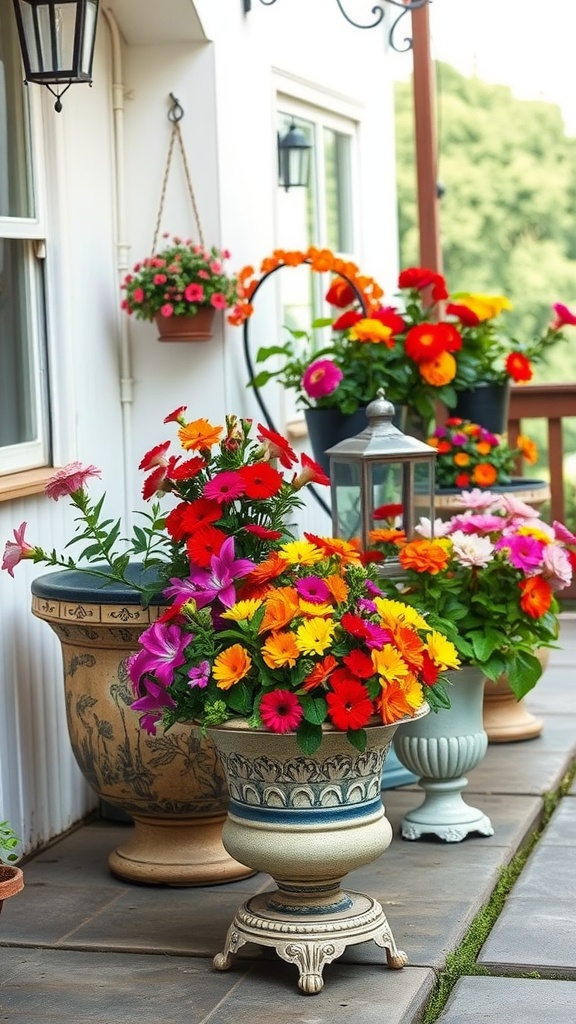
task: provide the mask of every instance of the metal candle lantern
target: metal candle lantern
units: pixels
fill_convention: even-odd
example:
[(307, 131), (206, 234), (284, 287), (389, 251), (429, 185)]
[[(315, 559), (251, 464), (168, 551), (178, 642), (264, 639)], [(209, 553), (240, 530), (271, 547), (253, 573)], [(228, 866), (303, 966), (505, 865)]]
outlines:
[[(408, 539), (412, 537), (417, 516), (427, 516), (434, 523), (435, 449), (416, 438), (402, 433), (392, 422), (395, 411), (394, 406), (385, 397), (384, 391), (380, 390), (376, 399), (369, 404), (366, 410), (368, 425), (362, 432), (329, 448), (333, 535), (347, 540), (358, 538), (364, 551), (370, 547), (370, 532), (392, 522), (398, 529), (404, 530)], [(394, 572), (398, 568), (387, 559), (387, 571)]]

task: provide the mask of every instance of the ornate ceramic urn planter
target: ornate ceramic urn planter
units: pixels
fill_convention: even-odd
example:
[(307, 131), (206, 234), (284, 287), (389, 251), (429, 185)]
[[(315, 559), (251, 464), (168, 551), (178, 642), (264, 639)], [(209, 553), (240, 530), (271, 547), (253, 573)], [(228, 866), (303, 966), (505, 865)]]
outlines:
[(462, 790), (467, 786), (466, 772), (478, 765), (486, 753), (488, 741), (482, 722), (482, 704), (484, 680), (481, 670), (471, 666), (465, 667), (445, 674), (454, 683), (447, 689), (452, 707), (428, 715), (425, 720), (408, 722), (394, 739), (394, 747), (401, 763), (419, 776), (419, 784), (426, 795), (422, 804), (407, 814), (402, 821), (402, 836), (406, 839), (415, 840), (426, 834), (434, 834), (448, 842), (462, 841), (468, 834), (476, 832), (482, 835), (493, 835), (493, 829), (490, 820), (482, 811), (467, 804), (462, 797)]
[[(362, 755), (348, 743), (345, 733), (327, 728), (320, 749), (312, 757), (302, 754), (294, 734), (281, 735), (247, 728), (238, 723), (209, 731), (222, 761), (230, 791), (230, 804), (222, 841), (231, 855), (259, 871), (269, 872), (278, 888), (256, 895), (240, 907), (229, 930), (223, 952), (214, 957), (214, 966), (219, 970), (230, 968), (233, 956), (247, 941), (275, 948), (279, 956), (299, 969), (299, 989), (310, 995), (323, 989), (323, 966), (340, 956), (348, 945), (371, 940), (385, 949), (389, 968), (403, 968), (408, 958), (397, 948), (382, 907), (373, 897), (341, 888), (344, 876), (351, 870), (373, 861), (387, 849), (393, 834), (385, 816), (380, 792), (382, 767), (391, 738), (404, 721), (388, 726), (380, 724), (367, 727), (368, 743)], [(426, 705), (417, 715), (422, 718), (429, 710)]]
[[(137, 592), (118, 584), (103, 587), (99, 579), (74, 569), (39, 577), (32, 583), (32, 613), (48, 622), (61, 642), (67, 721), (74, 756), (86, 780), (103, 800), (126, 811), (134, 820), (134, 831), (109, 857), (110, 870), (127, 881), (155, 884), (198, 885), (222, 883), (248, 876), (254, 872), (231, 858), (222, 845), (221, 833), (228, 803), (227, 785), (213, 744), (189, 726), (179, 725), (164, 734), (149, 736), (139, 727), (139, 715), (129, 707), (133, 699), (125, 665), (126, 657), (137, 649), (138, 637), (160, 613), (159, 605), (140, 606)], [(129, 570), (140, 573), (136, 565)]]

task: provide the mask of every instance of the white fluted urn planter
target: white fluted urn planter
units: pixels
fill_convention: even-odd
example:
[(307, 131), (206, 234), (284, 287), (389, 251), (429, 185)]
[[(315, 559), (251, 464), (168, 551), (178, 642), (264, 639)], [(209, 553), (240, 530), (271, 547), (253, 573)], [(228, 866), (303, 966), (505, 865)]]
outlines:
[[(299, 969), (299, 988), (306, 994), (318, 993), (323, 987), (323, 967), (344, 953), (346, 946), (371, 940), (385, 949), (388, 967), (403, 968), (408, 958), (397, 947), (382, 907), (373, 897), (341, 888), (344, 876), (350, 871), (375, 860), (384, 853), (392, 839), (392, 829), (384, 813), (381, 795), (381, 775), (386, 754), (394, 734), (408, 719), (392, 725), (369, 724), (367, 749), (361, 754), (352, 747), (343, 732), (326, 727), (321, 746), (313, 756), (306, 756), (297, 745), (295, 734), (282, 735), (248, 728), (244, 723), (231, 722), (220, 728), (208, 730), (221, 759), (231, 796), (222, 840), (230, 855), (258, 871), (270, 873), (278, 888), (252, 897), (240, 906), (230, 927), (223, 951), (214, 958), (214, 968), (224, 971), (231, 966), (233, 956), (247, 941), (274, 948), (279, 956)], [(426, 705), (417, 713), (420, 719), (429, 711)]]
[(448, 689), (451, 707), (431, 714), (421, 721), (408, 722), (394, 739), (394, 748), (401, 763), (419, 777), (419, 786), (424, 792), (424, 801), (404, 817), (401, 827), (403, 839), (413, 840), (432, 834), (447, 842), (459, 842), (472, 833), (488, 836), (494, 834), (491, 822), (484, 812), (463, 801), (462, 792), (467, 784), (466, 773), (478, 765), (486, 754), (488, 741), (482, 718), (484, 678), (480, 669), (469, 665), (445, 674), (453, 684)]

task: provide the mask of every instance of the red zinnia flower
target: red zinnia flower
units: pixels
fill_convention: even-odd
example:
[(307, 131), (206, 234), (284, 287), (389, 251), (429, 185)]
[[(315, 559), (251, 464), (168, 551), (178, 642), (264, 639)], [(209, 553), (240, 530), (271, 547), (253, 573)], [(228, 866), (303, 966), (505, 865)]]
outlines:
[(432, 286), (432, 299), (435, 302), (448, 298), (448, 294), (444, 277), (431, 269), (425, 268), (414, 267), (405, 269), (400, 273), (398, 283), (400, 288), (423, 290)]
[(257, 439), (266, 445), (268, 452), (270, 458), (277, 458), (285, 469), (290, 469), (292, 465), (298, 461), (295, 453), (287, 440), (281, 435), (272, 430), (267, 428), (261, 424), (258, 424), (258, 428)]
[(338, 331), (347, 330), (359, 322), (363, 318), (363, 314), (355, 310), (347, 310), (333, 322), (332, 329)]
[(208, 525), (217, 521), (222, 517), (222, 511), (217, 503), (203, 498), (199, 498), (189, 504), (184, 501), (169, 513), (166, 519), (166, 529), (174, 540), (179, 541), (190, 535), (201, 526)]
[(157, 445), (143, 456), (138, 468), (147, 471), (158, 466), (167, 466), (167, 461), (166, 454), (170, 446), (170, 440)]
[(373, 515), (374, 520), (392, 520), (403, 514), (403, 505), (399, 503), (394, 504), (390, 504), (382, 505), (374, 510)]
[(425, 323), (414, 326), (407, 333), (405, 343), (405, 350), (408, 356), (417, 363), (431, 361), (444, 352), (453, 352), (459, 350), (462, 345), (462, 339), (459, 333), (453, 325), (443, 322), (438, 323)]
[(464, 304), (456, 303), (449, 303), (446, 307), (446, 314), (456, 316), (464, 326), (472, 327), (476, 326), (480, 323), (480, 319), (475, 312)]
[(287, 690), (275, 690), (263, 695), (259, 708), (261, 717), (264, 724), (270, 731), (280, 733), (295, 731), (303, 718), (303, 710), (296, 695), (292, 692)]
[(357, 298), (356, 293), (349, 283), (343, 277), (336, 277), (327, 292), (325, 298), (328, 303), (339, 308), (345, 308), (353, 303)]
[(344, 656), (343, 661), (353, 675), (361, 679), (367, 679), (374, 675), (374, 667), (371, 658), (365, 653), (359, 650), (354, 650)]
[(171, 479), (176, 481), (181, 480), (186, 480), (191, 479), (197, 475), (200, 470), (206, 466), (205, 460), (198, 456), (196, 456), (181, 463), (173, 468), (169, 474)]
[(261, 539), (273, 540), (280, 539), (282, 535), (281, 531), (271, 529), (258, 524), (248, 524), (243, 527), (244, 531), (254, 535)]
[(461, 489), (465, 489), (469, 486), (471, 479), (469, 475), (465, 473), (461, 473), (456, 476), (455, 482), (455, 486)]
[(385, 307), (371, 312), (371, 317), (377, 320), (391, 329), (392, 335), (401, 334), (406, 328), (406, 323), (398, 313), (394, 307)]
[(181, 422), (184, 413), (187, 409), (187, 405), (184, 405), (179, 407), (174, 410), (164, 418), (164, 423), (173, 422)]
[(532, 379), (533, 375), (533, 370), (529, 359), (521, 353), (517, 352), (512, 352), (507, 356), (505, 364), (506, 370), (512, 379), (517, 383), (523, 383)]
[(344, 731), (361, 729), (367, 724), (373, 713), (374, 709), (366, 687), (357, 680), (351, 678), (340, 682), (332, 682), (333, 692), (329, 692), (326, 696), (328, 707), (328, 714), (335, 727)]
[(291, 484), (296, 490), (300, 489), (309, 483), (330, 486), (330, 480), (320, 465), (309, 457), (306, 453), (301, 453), (301, 463), (302, 469), (299, 475), (295, 474)]
[(227, 536), (224, 532), (211, 525), (205, 525), (198, 529), (187, 539), (186, 544), (187, 551), (190, 561), (201, 567), (206, 568), (210, 565), (210, 561), (213, 555), (218, 554)]
[(241, 478), (246, 496), (252, 500), (263, 499), (268, 499), (276, 495), (280, 490), (283, 483), (283, 476), (268, 463), (262, 462), (254, 464), (241, 466), (237, 471), (237, 475)]

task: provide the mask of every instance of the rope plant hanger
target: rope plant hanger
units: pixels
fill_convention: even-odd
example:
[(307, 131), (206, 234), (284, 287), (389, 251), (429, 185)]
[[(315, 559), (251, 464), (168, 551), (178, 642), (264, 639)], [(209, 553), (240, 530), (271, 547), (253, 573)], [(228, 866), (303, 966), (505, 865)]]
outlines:
[[(123, 285), (125, 293), (123, 308), (138, 319), (154, 321), (158, 329), (160, 341), (204, 341), (212, 338), (214, 317), (217, 311), (233, 309), (239, 300), (236, 278), (228, 273), (224, 265), (229, 253), (214, 246), (206, 246), (180, 125), (185, 110), (171, 92), (170, 97), (172, 104), (167, 116), (172, 125), (152, 246), (152, 255), (137, 263), (132, 273), (127, 276)], [(181, 154), (186, 184), (192, 207), (196, 229), (196, 241), (163, 235), (165, 243), (162, 249), (157, 250), (169, 179), (176, 143)]]

